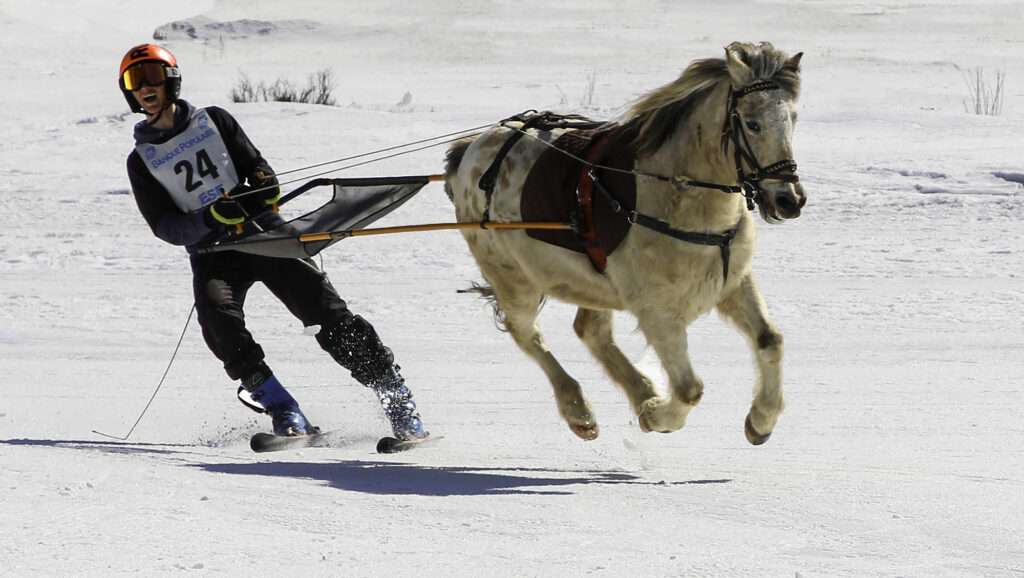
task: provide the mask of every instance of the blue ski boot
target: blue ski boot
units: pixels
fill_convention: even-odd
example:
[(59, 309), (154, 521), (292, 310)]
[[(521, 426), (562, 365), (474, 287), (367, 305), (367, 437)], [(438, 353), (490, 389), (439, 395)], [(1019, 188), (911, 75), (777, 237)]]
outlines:
[(395, 374), (377, 385), (373, 386), (391, 426), (395, 437), (401, 440), (413, 440), (427, 437), (429, 433), (425, 432), (410, 391), (406, 386), (403, 376)]
[(271, 418), (275, 435), (282, 436), (292, 436), (317, 434), (321, 431), (309, 422), (300, 409), (297, 402), (284, 388), (274, 375), (270, 374), (255, 389), (249, 390), (245, 385), (247, 380), (243, 381), (243, 386), (239, 388), (239, 399), (241, 399), (241, 391), (248, 390), (252, 400), (261, 406), (256, 407), (243, 401), (247, 405), (256, 411), (268, 414)]

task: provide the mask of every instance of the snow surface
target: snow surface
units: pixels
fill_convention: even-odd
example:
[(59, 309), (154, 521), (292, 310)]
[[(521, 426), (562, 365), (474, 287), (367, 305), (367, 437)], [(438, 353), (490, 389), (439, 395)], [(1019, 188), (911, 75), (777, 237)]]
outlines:
[[(9, 575), (621, 576), (1024, 576), (1024, 326), (1022, 321), (1024, 221), (1024, 42), (1022, 2), (1007, 0), (831, 1), (790, 0), (489, 2), (182, 0), (157, 6), (98, 0), (0, 0), (0, 195), (0, 568)], [(370, 319), (397, 354), (431, 432), (445, 438), (431, 448), (392, 456), (375, 455), (372, 444), (387, 429), (369, 390), (353, 384), (264, 288), (252, 290), (248, 320), (274, 367), (314, 421), (339, 433), (337, 447), (271, 455), (250, 454), (245, 440), (268, 425), (235, 401), (233, 387), (191, 323), (159, 395), (126, 444), (93, 433), (127, 434), (166, 368), (190, 310), (190, 277), (185, 253), (154, 238), (135, 209), (123, 167), (134, 122), (114, 83), (123, 52), (159, 32), (182, 66), (186, 99), (228, 107), (279, 172), (483, 125), (527, 109), (557, 108), (610, 119), (639, 95), (669, 81), (694, 59), (716, 56), (733, 40), (769, 40), (785, 51), (806, 53), (795, 154), (810, 201), (801, 219), (761, 230), (756, 269), (772, 315), (785, 334), (787, 410), (766, 446), (748, 446), (742, 428), (754, 377), (750, 354), (739, 335), (712, 315), (690, 328), (692, 357), (708, 389), (685, 429), (670, 435), (642, 434), (623, 399), (571, 333), (572, 308), (552, 301), (541, 318), (549, 343), (595, 405), (603, 432), (593, 443), (576, 439), (558, 417), (546, 379), (493, 323), (483, 303), (457, 291), (480, 277), (459, 233), (441, 232), (349, 239), (322, 253), (322, 264), (353, 309)], [(338, 79), (336, 107), (273, 103), (232, 104), (227, 96), (243, 73), (258, 82), (286, 78), (298, 83), (326, 68)], [(442, 171), (443, 146), (336, 173), (340, 176), (428, 174)], [(434, 184), (380, 225), (451, 221), (454, 213), (439, 184)], [(1001, 116), (966, 114), (967, 73), (1006, 74)], [(643, 370), (663, 382), (662, 372), (627, 315), (618, 320), (623, 347)]]

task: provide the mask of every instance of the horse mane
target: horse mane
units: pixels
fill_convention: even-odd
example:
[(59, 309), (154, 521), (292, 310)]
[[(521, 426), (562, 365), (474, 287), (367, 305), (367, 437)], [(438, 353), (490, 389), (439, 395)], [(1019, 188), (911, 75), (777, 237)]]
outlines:
[[(652, 154), (670, 139), (680, 125), (690, 117), (699, 104), (713, 92), (721, 83), (730, 82), (730, 75), (725, 58), (711, 58), (693, 61), (677, 79), (645, 95), (632, 105), (622, 122), (623, 134), (632, 145), (638, 155)], [(727, 49), (737, 55), (741, 61), (750, 68), (754, 76), (750, 82), (773, 81), (794, 100), (798, 97), (800, 86), (799, 70), (786, 65), (789, 57), (766, 41), (758, 44), (733, 42)]]

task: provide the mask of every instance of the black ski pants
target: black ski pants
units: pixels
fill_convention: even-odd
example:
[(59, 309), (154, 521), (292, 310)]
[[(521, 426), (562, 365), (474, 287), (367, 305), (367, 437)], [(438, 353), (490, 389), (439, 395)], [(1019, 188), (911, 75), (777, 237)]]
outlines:
[(221, 360), (228, 375), (235, 381), (253, 374), (265, 356), (263, 350), (246, 328), (243, 308), (247, 292), (256, 281), (261, 282), (306, 326), (318, 325), (325, 329), (350, 323), (355, 317), (321, 270), (310, 259), (279, 258), (256, 255), (235, 251), (191, 255), (193, 286), (198, 320), (206, 343), (217, 358)]

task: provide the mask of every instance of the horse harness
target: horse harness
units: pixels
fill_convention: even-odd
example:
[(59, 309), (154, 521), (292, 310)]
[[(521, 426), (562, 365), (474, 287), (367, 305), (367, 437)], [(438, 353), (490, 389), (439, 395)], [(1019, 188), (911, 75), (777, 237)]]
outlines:
[(481, 223), (481, 227), (490, 220), (490, 207), (496, 182), (504, 159), (516, 143), (531, 129), (546, 131), (565, 128), (578, 129), (582, 130), (596, 128), (606, 123), (595, 121), (576, 115), (562, 115), (548, 111), (540, 112), (529, 110), (498, 122), (499, 126), (508, 127), (508, 123), (519, 122), (523, 125), (517, 129), (513, 128), (513, 133), (502, 145), (489, 167), (483, 174), (478, 183), (479, 188), (485, 192), (485, 205)]
[[(745, 196), (748, 210), (753, 210), (763, 195), (761, 184), (763, 180), (778, 180), (790, 183), (798, 182), (796, 161), (787, 158), (762, 168), (753, 152), (736, 106), (739, 99), (754, 92), (781, 88), (777, 84), (764, 80), (737, 91), (730, 89), (725, 126), (723, 130), (723, 148), (727, 149), (731, 140), (739, 185), (724, 185), (644, 173), (636, 170), (625, 171), (599, 164), (606, 147), (615, 134), (615, 128), (607, 128), (609, 124), (574, 115), (561, 115), (550, 112), (527, 111), (501, 121), (498, 126), (507, 126), (512, 122), (522, 123), (521, 127), (509, 127), (514, 131), (499, 150), (477, 185), (486, 193), (481, 228), (489, 221), (491, 201), (498, 174), (504, 159), (515, 144), (531, 129), (544, 131), (565, 128), (577, 131), (592, 131), (593, 135), (585, 159), (575, 155), (541, 140), (555, 151), (584, 164), (575, 188), (577, 211), (574, 219), (578, 238), (595, 269), (602, 274), (606, 269), (608, 253), (598, 240), (594, 214), (594, 188), (599, 192), (614, 213), (622, 216), (631, 225), (638, 225), (687, 243), (719, 247), (723, 265), (723, 283), (727, 280), (730, 260), (730, 248), (739, 228), (739, 224), (724, 233), (702, 233), (679, 230), (666, 222), (629, 208), (602, 184), (598, 171), (605, 169), (653, 178), (671, 183), (678, 188), (708, 188)], [(747, 174), (743, 167), (744, 161), (753, 169)]]

